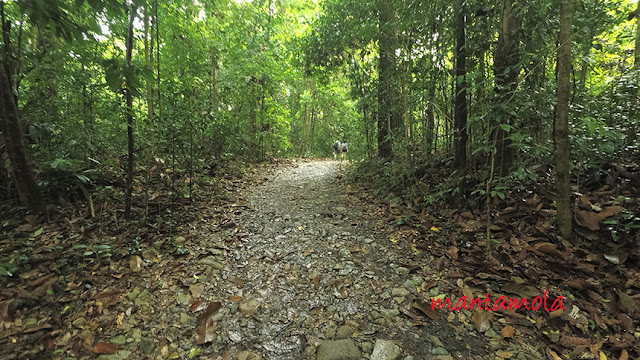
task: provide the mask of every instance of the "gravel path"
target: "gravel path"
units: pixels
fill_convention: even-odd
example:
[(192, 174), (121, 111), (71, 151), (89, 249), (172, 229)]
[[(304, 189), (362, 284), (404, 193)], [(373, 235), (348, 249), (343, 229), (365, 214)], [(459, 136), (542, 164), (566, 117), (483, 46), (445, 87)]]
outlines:
[(223, 289), (229, 296), (243, 299), (226, 306), (221, 316), (217, 334), (225, 334), (217, 344), (247, 359), (358, 359), (362, 358), (389, 359), (452, 359), (449, 351), (463, 350), (469, 352), (461, 338), (443, 319), (423, 323), (419, 325), (404, 313), (410, 309), (417, 288), (424, 282), (423, 278), (396, 264), (403, 255), (387, 248), (388, 236), (374, 229), (374, 218), (348, 194), (350, 189), (339, 161), (305, 161), (278, 171), (262, 185), (249, 190), (245, 197), (246, 209), (236, 212), (233, 219), (240, 231), (226, 258), (227, 265), (220, 275)]

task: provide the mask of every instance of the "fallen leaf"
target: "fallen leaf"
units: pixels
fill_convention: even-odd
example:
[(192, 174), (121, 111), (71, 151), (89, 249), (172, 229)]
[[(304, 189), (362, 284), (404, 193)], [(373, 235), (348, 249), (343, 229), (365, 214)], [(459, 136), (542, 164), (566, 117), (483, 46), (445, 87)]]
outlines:
[(576, 211), (574, 218), (578, 224), (591, 230), (600, 230), (600, 221), (617, 214), (625, 210), (625, 208), (618, 206), (611, 206), (603, 209), (598, 213), (596, 213), (589, 211), (580, 210)]
[(581, 226), (589, 229), (595, 231), (600, 229), (599, 223), (601, 219), (596, 213), (589, 211), (579, 210), (575, 212), (574, 218), (577, 224)]
[(45, 295), (49, 290), (54, 283), (59, 279), (56, 278), (51, 278), (34, 290), (33, 289), (32, 295), (36, 297), (41, 297)]
[(208, 318), (218, 312), (222, 307), (222, 306), (221, 302), (211, 302), (207, 307), (207, 308), (204, 312), (204, 313), (198, 316), (197, 321), (200, 323), (204, 320)]
[(191, 312), (197, 312), (202, 310), (205, 308), (204, 304), (204, 300), (198, 300), (192, 304), (189, 309), (190, 309)]
[(609, 261), (614, 264), (618, 265), (623, 263), (627, 260), (629, 253), (630, 252), (623, 249), (617, 249), (617, 250), (610, 254), (603, 254), (604, 257)]
[(551, 255), (559, 255), (559, 253), (557, 249), (557, 245), (547, 242), (541, 242), (543, 243), (538, 243), (533, 246), (535, 249), (540, 251)]
[(193, 298), (200, 298), (202, 295), (204, 291), (204, 285), (200, 284), (191, 284), (193, 285), (189, 285), (189, 287), (191, 294)]
[(509, 325), (502, 328), (501, 333), (502, 337), (505, 338), (513, 338), (513, 337), (515, 334), (515, 328), (512, 326)]
[(567, 335), (563, 335), (560, 339), (560, 344), (566, 347), (572, 348), (575, 347), (582, 346), (586, 346), (590, 344), (590, 343), (589, 339), (573, 336)]
[(548, 352), (549, 350), (551, 357), (552, 355), (553, 360), (565, 360), (563, 359), (559, 356), (558, 357), (557, 353), (552, 350), (549, 349)]
[(215, 323), (211, 317), (207, 317), (205, 321), (199, 325), (196, 331), (197, 333), (197, 343), (200, 345), (211, 342), (217, 337), (214, 331), (216, 327)]
[(317, 275), (312, 279), (314, 287), (314, 290), (317, 290), (319, 286), (320, 280), (321, 282), (322, 277), (321, 275)]
[(564, 359), (559, 356), (558, 355), (555, 351), (548, 349), (550, 354), (553, 359), (554, 360), (566, 360)]
[(93, 298), (101, 303), (102, 303), (103, 307), (108, 307), (115, 304), (119, 302), (121, 297), (124, 293), (126, 291), (120, 290), (116, 290), (112, 291), (104, 291), (98, 294)]
[(563, 309), (560, 309), (553, 311), (549, 313), (550, 318), (557, 318), (563, 315), (564, 311)]
[(625, 293), (619, 290), (618, 289), (617, 293), (619, 297), (619, 306), (621, 310), (630, 315), (634, 314), (637, 310), (637, 305), (635, 301), (632, 297)]
[(463, 295), (467, 297), (467, 299), (472, 299), (474, 297), (472, 292), (471, 289), (465, 286), (462, 290), (463, 294)]
[(413, 303), (413, 307), (419, 310), (427, 316), (433, 320), (437, 320), (439, 317), (439, 313), (436, 311), (431, 309), (431, 307), (427, 302), (420, 300), (418, 300)]
[(629, 358), (629, 357), (628, 353), (626, 349), (622, 349), (622, 350), (618, 359), (619, 360), (628, 360)]
[(597, 214), (600, 219), (604, 219), (611, 216), (615, 215), (625, 210), (626, 209), (620, 206), (611, 206), (603, 209)]
[(452, 260), (456, 260), (458, 257), (458, 248), (454, 246), (451, 246), (447, 251), (447, 255), (449, 255), (449, 256)]
[(496, 354), (499, 357), (503, 359), (510, 359), (512, 356), (513, 358), (513, 353), (509, 352), (510, 351), (506, 351), (500, 350), (502, 351), (497, 351)]
[(8, 300), (0, 302), (0, 329), (2, 329), (4, 324), (8, 324), (13, 322), (13, 321), (9, 313), (9, 307), (10, 303), (14, 300)]
[(538, 290), (530, 286), (523, 284), (519, 284), (515, 282), (512, 282), (503, 284), (502, 290), (509, 293), (515, 294), (523, 298), (531, 298), (539, 294)]
[(477, 331), (483, 333), (488, 330), (491, 326), (491, 322), (493, 317), (493, 312), (483, 310), (479, 310), (474, 312), (472, 316), (472, 320)]
[(31, 333), (39, 331), (45, 329), (51, 329), (53, 326), (50, 324), (46, 323), (38, 326), (28, 328), (24, 330), (23, 329), (23, 333)]
[(623, 313), (619, 313), (621, 314), (618, 314), (617, 318), (620, 322), (621, 325), (625, 330), (630, 331), (633, 329), (633, 320), (627, 315)]
[(108, 343), (102, 342), (98, 342), (93, 348), (94, 353), (99, 354), (115, 354), (117, 350), (116, 346), (113, 345)]
[(540, 197), (536, 194), (534, 192), (534, 194), (531, 198), (523, 199), (524, 202), (528, 205), (533, 206), (537, 205), (541, 201)]
[(585, 281), (586, 280), (580, 279), (570, 279), (566, 281), (565, 280), (565, 284), (570, 287), (574, 289), (581, 290), (586, 288), (590, 288), (594, 287)]
[(130, 268), (132, 272), (139, 272), (141, 268), (143, 261), (140, 257), (136, 255), (137, 256), (133, 256), (130, 261)]
[(425, 291), (429, 291), (429, 290), (437, 285), (437, 281), (435, 280), (431, 280), (431, 281), (423, 283), (422, 288)]
[(590, 345), (589, 346), (589, 350), (594, 356), (598, 356), (598, 353), (602, 347), (603, 343), (603, 341), (599, 341), (594, 344)]
[(238, 302), (242, 301), (243, 297), (241, 296), (233, 295), (229, 295), (228, 297), (230, 301), (237, 302)]

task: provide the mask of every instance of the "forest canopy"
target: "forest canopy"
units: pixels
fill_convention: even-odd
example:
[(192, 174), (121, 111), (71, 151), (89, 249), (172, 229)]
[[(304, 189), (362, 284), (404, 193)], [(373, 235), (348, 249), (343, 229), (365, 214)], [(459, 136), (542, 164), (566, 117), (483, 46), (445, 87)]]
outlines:
[[(205, 1), (27, 0), (2, 2), (3, 36), (2, 183), (4, 200), (19, 202), (37, 213), (74, 179), (86, 184), (113, 183), (124, 198), (126, 217), (146, 199), (147, 185), (158, 179), (173, 187), (175, 196), (189, 196), (199, 180), (219, 162), (230, 158), (251, 161), (300, 156), (330, 156), (333, 140), (350, 143), (350, 158), (364, 160), (357, 172), (383, 174), (378, 186), (396, 194), (408, 184), (411, 198), (420, 202), (452, 201), (474, 207), (484, 206), (484, 197), (505, 197), (505, 189), (544, 176), (541, 166), (558, 172), (558, 199), (569, 201), (570, 183), (596, 186), (609, 175), (628, 171), (612, 166), (613, 160), (637, 157), (639, 43), (638, 4), (627, 0), (587, 0), (564, 4), (557, 1), (409, 1), (301, 0)], [(426, 191), (421, 187), (437, 162), (451, 168), (446, 181)], [(571, 214), (563, 209), (559, 218), (570, 219)]]

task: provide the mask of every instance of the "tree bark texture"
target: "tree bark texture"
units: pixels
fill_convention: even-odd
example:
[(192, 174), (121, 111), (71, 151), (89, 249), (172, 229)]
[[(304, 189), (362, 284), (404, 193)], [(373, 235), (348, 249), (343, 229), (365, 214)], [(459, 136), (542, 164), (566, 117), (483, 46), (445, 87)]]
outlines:
[[(134, 140), (133, 127), (134, 123), (133, 112), (133, 96), (129, 83), (125, 89), (126, 105), (127, 132), (128, 140), (128, 152), (127, 175), (127, 184), (125, 198), (125, 216), (128, 220), (131, 216), (131, 210), (133, 183), (133, 178), (134, 174), (133, 170), (134, 164)], [(130, 13), (128, 31), (126, 50), (126, 64), (128, 69), (132, 70), (132, 59), (133, 37), (134, 22), (136, 15), (136, 6), (132, 5), (130, 9)]]
[(556, 168), (557, 216), (558, 228), (562, 236), (568, 239), (571, 235), (572, 231), (572, 215), (570, 197), (570, 171), (569, 173), (570, 159), (569, 122), (569, 107), (571, 64), (572, 32), (572, 0), (562, 0), (560, 14), (560, 25), (558, 59), (558, 83), (557, 94), (558, 100), (557, 105), (556, 134)]

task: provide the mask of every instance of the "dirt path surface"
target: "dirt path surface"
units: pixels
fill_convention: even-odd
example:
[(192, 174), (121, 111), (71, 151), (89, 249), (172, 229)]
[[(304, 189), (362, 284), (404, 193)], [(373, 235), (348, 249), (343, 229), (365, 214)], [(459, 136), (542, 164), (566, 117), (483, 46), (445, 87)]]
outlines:
[(245, 208), (235, 214), (233, 220), (240, 228), (238, 238), (226, 256), (226, 268), (220, 272), (219, 290), (238, 302), (223, 301), (223, 308), (217, 316), (217, 334), (225, 334), (217, 339), (217, 346), (242, 359), (331, 359), (441, 359), (464, 358), (484, 353), (484, 341), (469, 335), (464, 328), (457, 333), (442, 319), (425, 322), (407, 315), (416, 293), (424, 283), (424, 278), (411, 269), (402, 266), (403, 253), (412, 249), (400, 247), (391, 248), (387, 231), (383, 231), (362, 203), (349, 194), (357, 191), (348, 186), (338, 161), (313, 161), (282, 169), (261, 186), (250, 189), (246, 196)]
[[(37, 246), (30, 258), (35, 264), (32, 270), (0, 287), (0, 359), (84, 359), (115, 360), (152, 359), (272, 360), (335, 360), (488, 359), (493, 349), (511, 347), (489, 325), (477, 324), (470, 311), (430, 313), (430, 297), (458, 292), (463, 279), (446, 275), (457, 271), (441, 248), (435, 249), (431, 238), (413, 243), (418, 236), (402, 219), (395, 204), (383, 204), (370, 192), (349, 183), (344, 175), (345, 161), (300, 161), (280, 167), (265, 178), (255, 169), (251, 180), (223, 175), (210, 183), (220, 191), (203, 192), (198, 201), (188, 201), (177, 211), (167, 209), (137, 235), (133, 225), (107, 242), (116, 255), (104, 261), (70, 247), (63, 251), (58, 241), (70, 239), (82, 244), (89, 240), (82, 227), (56, 222), (24, 231)], [(442, 229), (431, 234), (446, 242), (449, 231)], [(99, 239), (106, 237), (95, 226), (92, 238)], [(531, 359), (520, 354), (504, 358)], [(475, 327), (484, 327), (482, 335)]]

